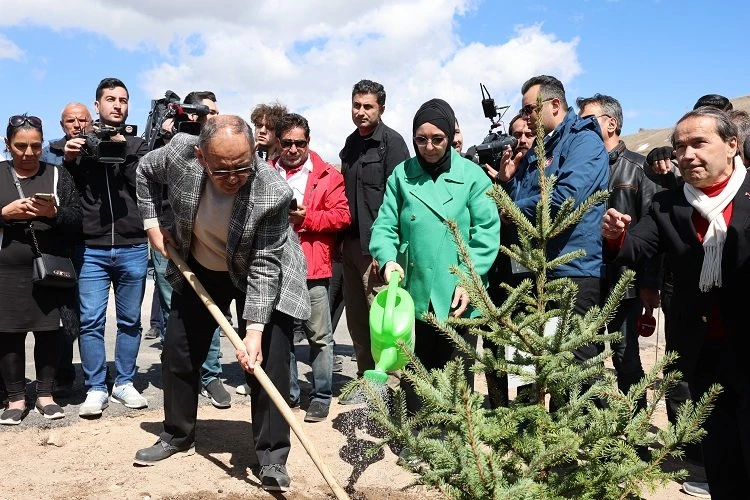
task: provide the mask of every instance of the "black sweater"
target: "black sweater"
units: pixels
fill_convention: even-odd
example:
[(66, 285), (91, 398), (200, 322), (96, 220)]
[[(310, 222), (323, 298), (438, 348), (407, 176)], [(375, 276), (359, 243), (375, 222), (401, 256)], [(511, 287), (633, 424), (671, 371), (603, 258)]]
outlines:
[(83, 213), (83, 237), (87, 245), (111, 247), (112, 246), (136, 244), (146, 242), (146, 237), (137, 205), (136, 188), (136, 170), (139, 160), (147, 151), (147, 144), (143, 139), (136, 137), (126, 137), (126, 157), (124, 163), (116, 164), (99, 163), (91, 158), (79, 156), (75, 161), (63, 163), (65, 167), (71, 173), (80, 196)]

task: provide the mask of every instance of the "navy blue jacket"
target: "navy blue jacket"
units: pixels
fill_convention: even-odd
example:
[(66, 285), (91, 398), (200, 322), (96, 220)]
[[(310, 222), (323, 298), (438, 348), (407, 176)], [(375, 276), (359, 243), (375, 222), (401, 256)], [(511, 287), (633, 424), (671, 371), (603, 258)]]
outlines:
[[(576, 206), (597, 191), (608, 189), (609, 167), (609, 157), (603, 142), (596, 119), (592, 116), (581, 118), (570, 107), (566, 116), (554, 131), (545, 138), (547, 161), (546, 174), (557, 176), (557, 182), (552, 195), (553, 216), (566, 198), (575, 198)], [(567, 264), (556, 268), (549, 274), (554, 277), (604, 277), (600, 226), (606, 206), (600, 204), (586, 214), (580, 222), (560, 235), (548, 244), (548, 259), (579, 249), (585, 249), (586, 255)], [(515, 203), (530, 220), (535, 220), (536, 206), (540, 199), (536, 153), (533, 146), (521, 161), (516, 173), (506, 186)]]

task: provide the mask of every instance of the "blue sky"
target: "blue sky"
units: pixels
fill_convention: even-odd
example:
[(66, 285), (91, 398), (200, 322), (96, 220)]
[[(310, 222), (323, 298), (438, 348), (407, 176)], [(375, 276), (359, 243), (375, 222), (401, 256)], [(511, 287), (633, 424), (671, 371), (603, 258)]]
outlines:
[(408, 138), (414, 111), (427, 99), (440, 96), (452, 104), (463, 126), (467, 146), (480, 141), (488, 126), (481, 113), (479, 83), (484, 81), (498, 103), (520, 107), (520, 86), (527, 77), (545, 73), (557, 76), (565, 83), (569, 102), (599, 91), (619, 98), (625, 111), (625, 135), (641, 128), (667, 128), (703, 94), (719, 93), (732, 98), (748, 94), (749, 75), (744, 55), (749, 39), (744, 5), (736, 0), (712, 4), (698, 1), (547, 1), (513, 2), (466, 0), (388, 0), (375, 3), (357, 0), (317, 2), (225, 0), (202, 14), (199, 0), (180, 1), (178, 13), (167, 0), (136, 0), (115, 6), (102, 0), (31, 0), (22, 3), (5, 0), (0, 25), (0, 66), (6, 98), (0, 101), (0, 120), (24, 111), (44, 118), (46, 139), (60, 137), (59, 111), (69, 100), (92, 104), (96, 85), (102, 77), (117, 76), (127, 83), (131, 93), (130, 122), (143, 127), (151, 100), (170, 88), (183, 96), (189, 90), (215, 89), (221, 110), (246, 116), (256, 103), (278, 99), (310, 119), (313, 148), (334, 163), (347, 134), (353, 130), (348, 107), (351, 85), (362, 77), (383, 82), (389, 95), (384, 120)]

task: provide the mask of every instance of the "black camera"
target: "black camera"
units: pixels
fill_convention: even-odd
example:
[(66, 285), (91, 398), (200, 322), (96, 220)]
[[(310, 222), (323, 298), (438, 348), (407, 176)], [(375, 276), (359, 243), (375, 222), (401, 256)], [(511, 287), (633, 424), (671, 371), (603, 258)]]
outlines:
[[(172, 91), (167, 91), (164, 98), (152, 101), (143, 138), (147, 141), (149, 152), (159, 146), (158, 139), (167, 140), (180, 132), (196, 135), (200, 134), (201, 127), (200, 123), (191, 120), (191, 115), (206, 116), (211, 112), (207, 105), (195, 104), (180, 103), (180, 97)], [(163, 126), (165, 121), (171, 118), (173, 123), (169, 130), (165, 130)]]
[(113, 136), (122, 135), (135, 136), (138, 128), (134, 125), (124, 124), (116, 127), (106, 125), (97, 121), (92, 124), (92, 129), (88, 132), (77, 137), (86, 138), (86, 142), (81, 148), (81, 156), (91, 158), (101, 163), (113, 164), (125, 162), (127, 141), (122, 141), (112, 140)]
[(468, 148), (467, 153), (467, 157), (479, 165), (488, 164), (492, 166), (496, 166), (505, 149), (509, 147), (514, 151), (517, 144), (517, 140), (509, 134), (505, 133), (503, 124), (501, 121), (502, 117), (510, 106), (497, 106), (484, 85), (480, 82), (480, 88), (483, 98), (481, 103), (484, 112), (484, 116), (490, 120), (491, 124), (488, 135), (483, 139), (482, 143)]

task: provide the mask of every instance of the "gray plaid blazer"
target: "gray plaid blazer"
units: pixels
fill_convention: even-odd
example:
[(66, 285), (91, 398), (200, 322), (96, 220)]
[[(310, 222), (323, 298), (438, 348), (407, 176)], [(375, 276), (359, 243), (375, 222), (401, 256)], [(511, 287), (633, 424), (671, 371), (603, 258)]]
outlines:
[[(232, 282), (240, 290), (247, 290), (243, 316), (248, 322), (268, 324), (274, 309), (303, 321), (311, 316), (311, 307), (306, 281), (307, 267), (300, 245), (288, 222), (288, 209), (292, 194), (291, 189), (275, 170), (253, 154), (255, 169), (246, 183), (236, 195), (229, 227), (226, 255), (227, 265)], [(140, 159), (137, 171), (137, 196), (140, 213), (143, 220), (161, 216), (162, 185), (168, 185), (169, 201), (174, 212), (174, 225), (172, 230), (181, 256), (187, 261), (189, 255), (194, 222), (207, 175), (195, 155), (194, 148), (198, 143), (198, 137), (180, 133), (174, 136), (168, 145), (147, 154)], [(179, 293), (185, 279), (174, 264), (170, 261), (165, 277)]]

